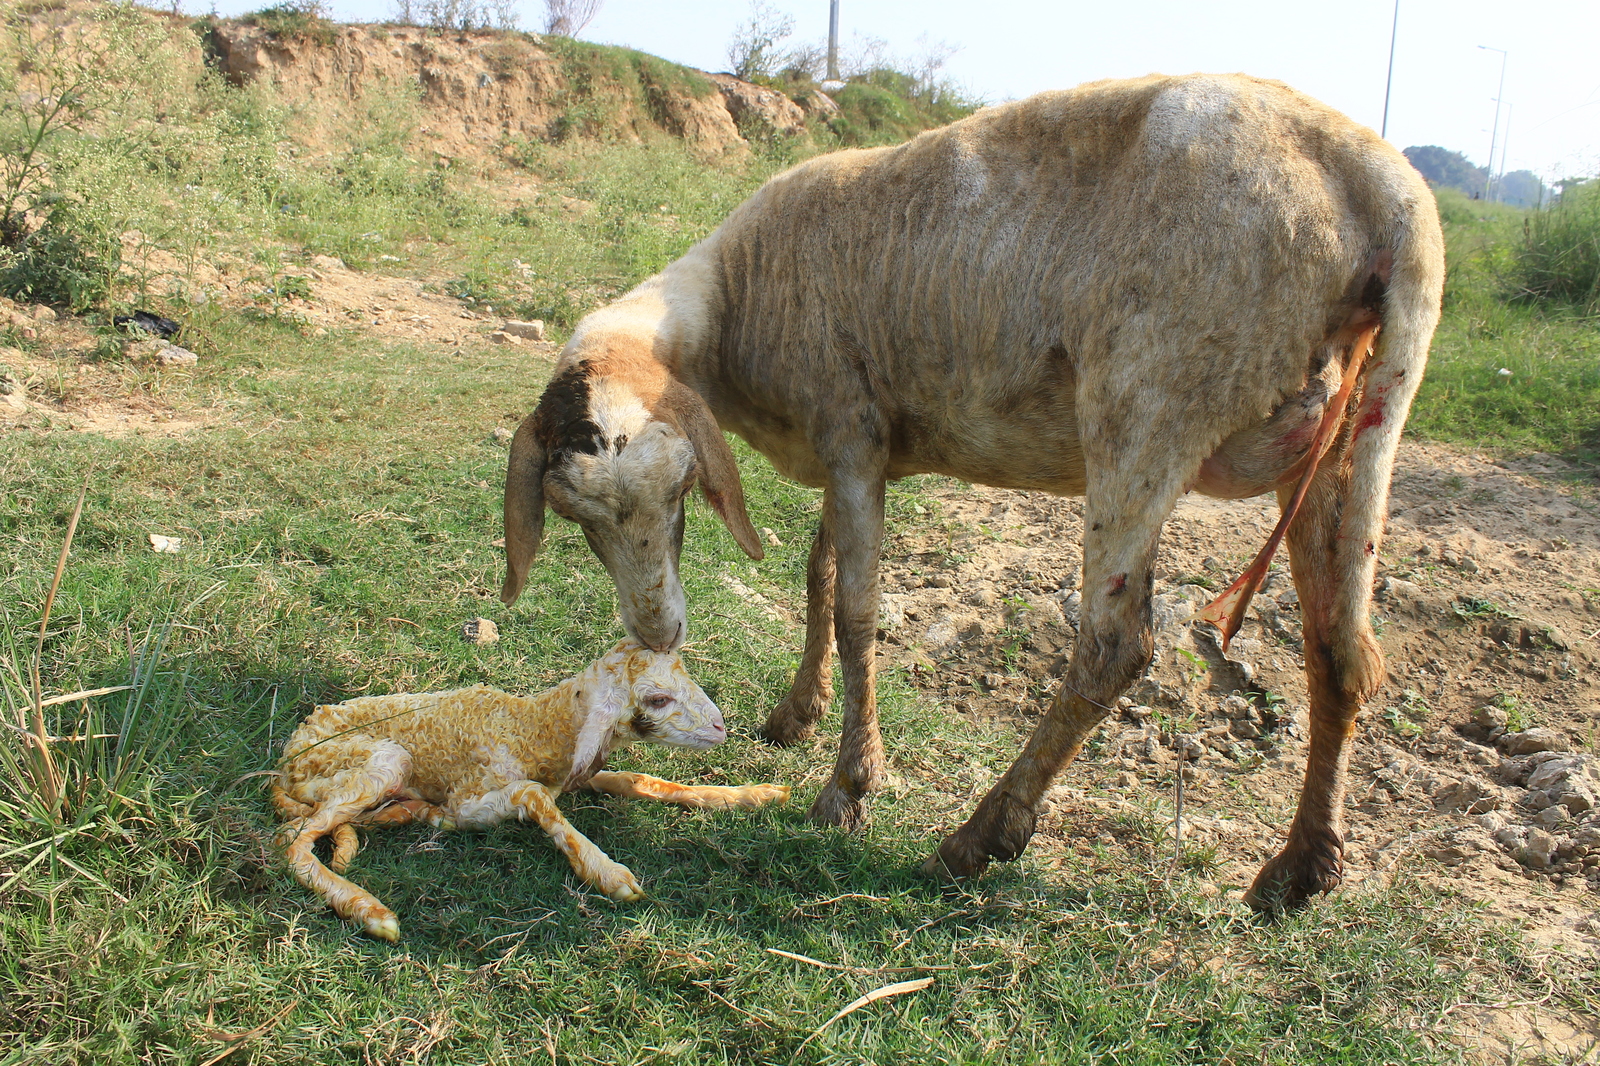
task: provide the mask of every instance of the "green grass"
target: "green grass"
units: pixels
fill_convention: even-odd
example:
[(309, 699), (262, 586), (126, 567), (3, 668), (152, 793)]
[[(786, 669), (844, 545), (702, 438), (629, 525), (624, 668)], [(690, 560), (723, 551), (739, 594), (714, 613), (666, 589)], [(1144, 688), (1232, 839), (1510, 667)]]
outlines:
[[(0, 594), (23, 631), (42, 600), (83, 474), (90, 486), (42, 659), (47, 693), (126, 683), (129, 635), (169, 626), (164, 675), (183, 700), (167, 712), (178, 734), (125, 811), (63, 841), (0, 897), (0, 1062), (201, 1062), (227, 1046), (207, 1036), (269, 1026), (248, 1052), (256, 1063), (406, 1058), (433, 1042), (429, 1062), (631, 1062), (1436, 1062), (1457, 1054), (1430, 1026), (1451, 1003), (1528, 997), (1554, 979), (1559, 1001), (1581, 1009), (1586, 992), (1455, 900), (1413, 884), (1336, 898), (1280, 925), (1258, 925), (1239, 904), (1203, 894), (1189, 871), (1168, 882), (1158, 810), (1115, 849), (1034, 852), (966, 894), (944, 895), (912, 870), (970, 805), (970, 793), (1016, 754), (1019, 734), (942, 716), (893, 671), (882, 680), (883, 723), (898, 784), (877, 799), (872, 827), (853, 837), (808, 825), (803, 813), (831, 763), (830, 742), (775, 751), (750, 736), (796, 666), (799, 634), (730, 590), (725, 575), (797, 609), (816, 494), (784, 483), (741, 448), (753, 517), (785, 542), (753, 567), (702, 505), (693, 503), (684, 558), (695, 675), (730, 716), (733, 740), (704, 754), (637, 748), (620, 765), (700, 783), (778, 780), (800, 786), (791, 808), (714, 815), (580, 795), (565, 801), (575, 825), (643, 878), (650, 900), (619, 907), (583, 888), (537, 828), (515, 825), (477, 836), (404, 829), (370, 835), (353, 874), (400, 913), (404, 940), (395, 948), (356, 935), (291, 881), (270, 841), (274, 822), (259, 780), (294, 723), (318, 701), (485, 681), (511, 690), (534, 691), (578, 669), (618, 637), (611, 586), (572, 525), (555, 520), (522, 602), (499, 605), (498, 490), (506, 453), (491, 434), (526, 412), (540, 387), (539, 369), (490, 351), (455, 357), (351, 336), (311, 340), (281, 321), (217, 317), (200, 370), (161, 383), (167, 401), (211, 411), (212, 427), (187, 438), (110, 440), (86, 433), (14, 433), (0, 439)], [(854, 1012), (805, 1044), (823, 1022), (866, 990), (925, 975), (931, 987)], [(10, 824), (0, 832), (0, 884), (12, 878), (45, 830)], [(458, 625), (480, 613), (501, 623), (502, 641), (482, 648), (459, 640)], [(149, 532), (185, 538), (178, 555), (152, 553)], [(771, 947), (852, 969), (831, 971), (769, 953)], [(916, 486), (895, 493), (891, 513), (914, 510)], [(66, 732), (77, 711), (60, 708), (51, 728)]]
[[(547, 368), (523, 354), (308, 333), (280, 300), (244, 313), (198, 291), (198, 266), (243, 249), (260, 289), (294, 287), (310, 254), (337, 254), (359, 269), (423, 274), (496, 309), (540, 314), (560, 326), (679, 255), (787, 158), (788, 148), (713, 166), (657, 135), (635, 146), (583, 139), (508, 146), (538, 185), (513, 207), (487, 196), (481, 174), (408, 156), (417, 102), (405, 92), (370, 97), (326, 156), (300, 159), (281, 149), (300, 119), (270, 97), (207, 78), (180, 85), (154, 64), (124, 123), (63, 136), (53, 173), (92, 217), (171, 259), (123, 278), (108, 303), (178, 314), (203, 362), (192, 371), (159, 372), (121, 364), (109, 332), (97, 349), (109, 381), (206, 419), (205, 429), (172, 440), (38, 429), (0, 435), (0, 654), (7, 721), (22, 712), (34, 630), (81, 485), (89, 488), (39, 661), (44, 696), (142, 681), (136, 703), (127, 692), (46, 708), (48, 731), (114, 733), (100, 749), (60, 750), (63, 764), (117, 783), (114, 797), (90, 788), (49, 818), (34, 812), (12, 769), (0, 799), (0, 1063), (207, 1062), (256, 1029), (230, 1060), (254, 1062), (1343, 1063), (1460, 1061), (1447, 1033), (1453, 1004), (1537, 999), (1579, 1015), (1596, 1013), (1592, 982), (1420, 882), (1338, 895), (1283, 923), (1260, 924), (1203, 879), (1216, 856), (1194, 848), (1171, 878), (1162, 807), (1118, 826), (1116, 846), (1038, 846), (967, 893), (944, 893), (911, 872), (1019, 750), (1017, 730), (945, 715), (895, 670), (880, 678), (884, 728), (895, 783), (876, 799), (871, 827), (852, 837), (810, 826), (803, 813), (831, 767), (835, 716), (814, 743), (779, 752), (752, 739), (797, 664), (801, 633), (734, 591), (730, 578), (798, 614), (817, 500), (738, 446), (753, 520), (783, 541), (753, 566), (701, 503), (691, 503), (682, 571), (690, 608), (689, 667), (730, 718), (730, 743), (702, 754), (637, 748), (618, 764), (697, 783), (778, 781), (798, 786), (790, 808), (710, 814), (584, 795), (564, 801), (575, 825), (640, 876), (651, 898), (618, 906), (585, 889), (535, 827), (447, 835), (411, 828), (370, 835), (351, 873), (399, 913), (404, 939), (393, 947), (354, 934), (287, 876), (261, 779), (294, 724), (320, 701), (483, 681), (513, 691), (537, 691), (585, 665), (620, 636), (612, 587), (575, 528), (554, 518), (522, 601), (500, 606), (499, 492), (507, 451), (492, 436), (532, 408)], [(1451, 301), (1414, 427), (1448, 439), (1504, 440), (1512, 406), (1473, 376), (1477, 359), (1542, 382), (1518, 442), (1558, 450), (1585, 439), (1593, 405), (1564, 368), (1592, 364), (1592, 322), (1504, 302), (1493, 286), (1499, 233), (1470, 210), (1452, 224)], [(574, 45), (568, 60), (646, 87), (674, 77), (629, 53)], [(867, 1006), (812, 1034), (863, 992), (914, 977), (933, 977), (929, 988)], [(458, 627), (480, 614), (500, 623), (499, 644), (466, 645)], [(45, 389), (72, 397), (75, 357), (25, 347), (60, 364)], [(890, 492), (892, 521), (924, 511), (916, 481)], [(150, 551), (149, 533), (183, 538), (178, 555)], [(845, 969), (823, 968), (770, 953), (772, 947)], [(1532, 362), (1505, 363), (1514, 342)]]
[(1443, 314), (1433, 343), (1428, 370), (1413, 407), (1407, 430), (1422, 437), (1502, 452), (1539, 451), (1560, 454), (1591, 465), (1600, 459), (1600, 321), (1570, 300), (1529, 300), (1523, 261), (1529, 233), (1543, 215), (1469, 200), (1454, 190), (1440, 190), (1440, 205), (1446, 233), (1448, 269)]

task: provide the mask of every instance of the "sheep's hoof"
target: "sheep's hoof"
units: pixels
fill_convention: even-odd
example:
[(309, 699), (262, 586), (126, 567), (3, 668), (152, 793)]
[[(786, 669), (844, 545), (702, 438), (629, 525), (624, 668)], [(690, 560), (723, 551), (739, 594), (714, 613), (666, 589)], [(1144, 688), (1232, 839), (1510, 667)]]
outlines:
[(1342, 882), (1342, 843), (1336, 835), (1330, 834), (1321, 847), (1291, 843), (1262, 868), (1244, 898), (1247, 904), (1262, 915), (1273, 916), (1304, 907), (1315, 894), (1330, 892)]
[(949, 880), (963, 880), (983, 874), (991, 859), (1010, 862), (1020, 856), (1034, 833), (1036, 815), (1032, 808), (1017, 799), (1009, 791), (998, 791), (986, 796), (970, 819), (942, 842), (937, 853), (920, 868), (925, 876)]
[(934, 855), (924, 862), (918, 871), (922, 876), (941, 881), (954, 882), (979, 877), (986, 869), (991, 858), (981, 846), (974, 846), (961, 838), (960, 832), (946, 838)]
[(759, 730), (759, 735), (776, 746), (787, 747), (803, 742), (815, 733), (816, 724), (826, 712), (831, 702), (831, 693), (823, 693), (809, 697), (798, 696), (792, 691), (770, 714), (766, 722)]
[(851, 833), (865, 822), (866, 810), (862, 797), (851, 795), (836, 783), (830, 783), (819, 793), (808, 814), (808, 818), (815, 823), (834, 826)]
[(381, 916), (375, 915), (366, 919), (364, 923), (366, 932), (373, 937), (393, 943), (399, 940), (399, 926), (396, 916), (391, 914)]

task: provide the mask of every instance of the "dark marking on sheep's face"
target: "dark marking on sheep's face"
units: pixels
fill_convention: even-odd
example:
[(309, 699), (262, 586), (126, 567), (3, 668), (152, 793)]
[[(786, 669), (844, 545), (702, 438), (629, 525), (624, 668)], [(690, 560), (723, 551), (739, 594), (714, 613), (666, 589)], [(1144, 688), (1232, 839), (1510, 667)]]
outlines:
[(591, 407), (591, 381), (593, 369), (589, 361), (580, 361), (556, 374), (548, 384), (538, 405), (536, 426), (540, 440), (552, 465), (565, 456), (575, 454), (595, 455), (601, 451), (602, 441), (600, 428), (593, 419)]

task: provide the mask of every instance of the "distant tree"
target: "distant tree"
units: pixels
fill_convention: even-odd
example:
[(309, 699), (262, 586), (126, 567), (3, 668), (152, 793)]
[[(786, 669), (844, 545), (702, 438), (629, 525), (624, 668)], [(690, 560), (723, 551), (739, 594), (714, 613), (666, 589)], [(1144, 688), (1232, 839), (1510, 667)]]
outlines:
[(1503, 174), (1495, 183), (1492, 190), (1493, 198), (1505, 203), (1526, 207), (1537, 206), (1549, 198), (1549, 193), (1540, 178), (1529, 170), (1520, 170)]
[(760, 0), (752, 0), (750, 20), (737, 26), (727, 49), (727, 55), (733, 75), (748, 82), (758, 78), (770, 78), (785, 65), (787, 55), (782, 45), (792, 34), (794, 22), (793, 17)]
[(1463, 153), (1449, 151), (1438, 146), (1414, 146), (1404, 149), (1404, 155), (1428, 182), (1437, 186), (1455, 187), (1475, 196), (1482, 193), (1487, 175), (1486, 168), (1474, 166)]
[(603, 0), (544, 0), (546, 12), (544, 33), (558, 36), (575, 37), (595, 18)]

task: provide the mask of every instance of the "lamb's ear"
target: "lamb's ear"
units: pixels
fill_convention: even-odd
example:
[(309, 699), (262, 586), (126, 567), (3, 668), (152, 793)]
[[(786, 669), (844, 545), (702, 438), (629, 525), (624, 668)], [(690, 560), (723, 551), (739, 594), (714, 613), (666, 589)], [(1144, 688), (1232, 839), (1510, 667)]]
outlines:
[(764, 552), (759, 538), (749, 519), (743, 496), (742, 484), (734, 457), (711, 411), (699, 394), (674, 378), (663, 393), (660, 402), (691, 442), (700, 468), (700, 485), (706, 499), (719, 515), (741, 549), (753, 560), (762, 560)]
[(585, 694), (579, 698), (587, 701), (581, 712), (584, 716), (580, 723), (574, 745), (571, 768), (561, 787), (562, 791), (571, 791), (584, 786), (592, 775), (603, 768), (610, 747), (609, 742), (624, 711), (617, 698), (607, 699), (603, 693), (605, 686), (600, 683), (598, 691)]
[(536, 410), (520, 424), (511, 444), (504, 493), (504, 519), (507, 572), (500, 598), (508, 606), (516, 601), (525, 583), (532, 563), (540, 547), (545, 516), (545, 504), (543, 482), (547, 457), (536, 423), (540, 413)]

